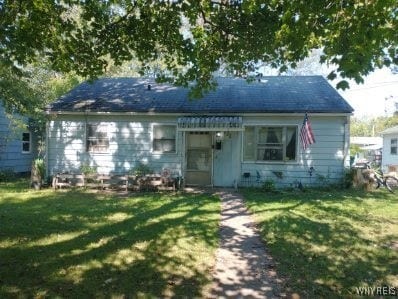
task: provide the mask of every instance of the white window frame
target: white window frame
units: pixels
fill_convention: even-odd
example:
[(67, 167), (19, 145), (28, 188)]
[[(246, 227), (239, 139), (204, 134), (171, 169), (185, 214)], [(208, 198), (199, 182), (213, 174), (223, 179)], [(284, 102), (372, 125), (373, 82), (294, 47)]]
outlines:
[[(299, 140), (298, 142), (299, 126), (297, 125), (282, 125), (266, 124), (262, 125), (256, 124), (251, 125), (245, 125), (242, 132), (243, 136), (242, 141), (242, 163), (252, 163), (275, 164), (297, 164), (299, 160)], [(258, 159), (259, 130), (262, 128), (282, 128), (282, 134), (283, 158), (280, 160), (262, 160)], [(245, 133), (247, 127), (254, 127), (254, 159), (245, 159)], [(287, 128), (294, 128), (296, 133), (295, 140), (295, 159), (287, 160), (286, 153), (287, 144), (286, 135)]]
[[(32, 137), (32, 135), (30, 131), (26, 131), (28, 132), (23, 132), (22, 134), (21, 147), (21, 151), (23, 154), (27, 154), (31, 153)], [(29, 138), (29, 140), (28, 141), (24, 141), (24, 134), (28, 134)], [(24, 144), (28, 144), (29, 146), (29, 150), (27, 151), (24, 150)]]
[[(162, 154), (173, 155), (177, 154), (178, 135), (177, 126), (175, 123), (155, 123), (153, 124), (152, 125), (152, 134), (151, 138), (152, 146), (152, 153), (158, 154)], [(166, 127), (164, 126), (170, 127), (174, 127), (175, 134), (174, 143), (174, 151), (166, 152), (158, 150), (155, 150), (154, 144), (155, 140), (155, 128), (158, 127), (163, 127), (161, 126)]]
[[(98, 154), (109, 153), (110, 140), (109, 133), (109, 125), (108, 123), (100, 122), (88, 122), (87, 124), (86, 122), (86, 127), (85, 134), (86, 132), (85, 139), (85, 148), (87, 153)], [(94, 150), (91, 148), (89, 148), (89, 141), (92, 140), (98, 140), (99, 138), (95, 136), (93, 137), (89, 137), (89, 126), (90, 126), (94, 125), (105, 129), (102, 131), (106, 133), (107, 147), (105, 150)]]

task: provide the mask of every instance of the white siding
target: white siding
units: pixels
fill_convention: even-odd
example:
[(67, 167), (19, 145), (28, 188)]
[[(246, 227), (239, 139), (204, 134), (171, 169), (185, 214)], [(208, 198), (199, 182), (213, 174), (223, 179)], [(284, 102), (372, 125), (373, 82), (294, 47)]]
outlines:
[[(49, 122), (48, 147), (48, 165), (49, 175), (62, 171), (79, 172), (82, 164), (87, 164), (98, 167), (98, 172), (105, 173), (123, 173), (133, 168), (140, 162), (146, 163), (157, 172), (166, 167), (176, 174), (183, 174), (184, 170), (185, 158), (184, 138), (180, 131), (177, 135), (176, 154), (158, 154), (152, 152), (152, 128), (154, 124), (177, 124), (177, 116), (114, 116), (110, 115), (94, 116), (72, 116), (62, 115)], [(345, 116), (316, 116), (309, 115), (316, 141), (304, 152), (298, 139), (297, 160), (286, 162), (248, 162), (242, 160), (242, 132), (238, 133), (240, 142), (236, 143), (237, 151), (233, 156), (237, 163), (238, 171), (238, 183), (243, 186), (256, 185), (256, 175), (258, 170), (261, 176), (261, 180), (272, 179), (280, 186), (292, 186), (300, 182), (304, 185), (318, 185), (325, 182), (334, 183), (339, 182), (344, 173), (344, 165), (348, 158), (348, 150), (347, 143), (349, 139), (348, 127), (349, 117)], [(87, 122), (100, 122), (109, 123), (109, 151), (105, 153), (88, 153), (85, 148), (85, 127)], [(299, 132), (304, 115), (278, 116), (243, 116), (244, 125), (257, 125), (261, 126), (278, 125), (292, 125), (297, 126)], [(243, 173), (250, 173), (250, 179), (244, 178)], [(282, 178), (278, 178), (274, 172), (282, 173)], [(314, 170), (311, 177), (309, 173), (312, 166)]]
[(0, 103), (0, 171), (8, 170), (19, 173), (22, 172), (27, 172), (31, 171), (31, 165), (32, 161), (36, 154), (36, 145), (37, 143), (34, 134), (31, 134), (31, 142), (30, 146), (31, 150), (30, 153), (22, 153), (22, 134), (23, 130), (18, 128), (13, 127), (10, 123), (10, 120), (6, 116), (4, 109)]
[(384, 136), (383, 134), (383, 139), (382, 160), (382, 169), (384, 172), (388, 172), (389, 170), (393, 170), (394, 167), (398, 172), (398, 154), (391, 154), (391, 139), (398, 139), (398, 134), (386, 134)]
[[(340, 181), (344, 173), (344, 166), (348, 156), (346, 143), (349, 139), (347, 127), (348, 118), (345, 116), (309, 116), (316, 142), (317, 143), (311, 145), (304, 152), (298, 137), (298, 150), (297, 161), (284, 163), (285, 162), (242, 162), (242, 176), (241, 185), (260, 185), (262, 181), (269, 179), (274, 181), (277, 185), (286, 187), (295, 185), (300, 182), (305, 186), (321, 185), (325, 183), (336, 183)], [(243, 120), (245, 125), (258, 125), (262, 126), (277, 125), (297, 125), (299, 133), (303, 120), (303, 115), (298, 116), (282, 117), (247, 117)], [(250, 179), (243, 178), (243, 173), (250, 173)], [(260, 175), (260, 182), (257, 182), (257, 171)], [(313, 168), (312, 175), (310, 175), (311, 166)], [(281, 174), (281, 178), (277, 176)]]
[[(102, 116), (90, 116), (86, 118), (79, 116), (60, 116), (49, 122), (48, 147), (47, 146), (48, 155), (48, 170), (50, 175), (59, 172), (79, 172), (82, 165), (86, 164), (97, 167), (98, 173), (122, 173), (127, 172), (132, 169), (140, 163), (147, 163), (154, 171), (160, 171), (165, 168), (170, 169), (172, 173), (181, 174), (182, 148), (182, 139), (181, 134), (177, 134), (177, 153), (173, 153), (161, 154), (152, 152), (152, 128), (154, 124), (176, 124), (176, 117), (170, 117), (156, 118), (152, 117)], [(94, 153), (86, 151), (85, 137), (86, 131), (86, 123), (99, 122), (108, 124), (109, 150), (105, 153)]]

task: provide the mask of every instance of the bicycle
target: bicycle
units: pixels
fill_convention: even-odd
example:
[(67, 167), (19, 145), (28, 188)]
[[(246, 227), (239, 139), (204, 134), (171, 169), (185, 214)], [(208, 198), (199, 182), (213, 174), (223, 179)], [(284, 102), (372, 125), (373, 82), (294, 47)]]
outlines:
[(384, 175), (382, 171), (377, 169), (372, 168), (369, 162), (368, 162), (364, 164), (366, 168), (362, 170), (362, 174), (364, 178), (368, 180), (375, 188), (376, 189), (381, 188), (379, 187), (384, 186), (389, 192), (394, 193), (394, 191), (398, 189), (398, 178), (394, 175), (390, 174)]

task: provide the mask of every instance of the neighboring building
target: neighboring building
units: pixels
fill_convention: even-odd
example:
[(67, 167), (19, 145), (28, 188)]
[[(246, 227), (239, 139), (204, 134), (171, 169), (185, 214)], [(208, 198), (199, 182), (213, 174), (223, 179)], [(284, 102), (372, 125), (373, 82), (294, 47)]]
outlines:
[(354, 164), (357, 163), (371, 162), (375, 165), (380, 166), (382, 159), (383, 137), (350, 137), (350, 145), (356, 145), (360, 148), (362, 152), (357, 154), (354, 160)]
[[(36, 136), (28, 129), (23, 129), (15, 126), (7, 116), (3, 107), (0, 102), (0, 171), (9, 171), (17, 173), (26, 173), (31, 171), (32, 160), (37, 156), (37, 143)], [(22, 117), (14, 116), (18, 118), (23, 122), (27, 124), (28, 120)]]
[(383, 137), (383, 143), (382, 164), (382, 170), (386, 172), (394, 172), (398, 171), (398, 126), (394, 126), (385, 130), (381, 133)]
[[(300, 182), (305, 185), (328, 181), (332, 183), (338, 181), (343, 177), (344, 169), (349, 166), (349, 119), (353, 110), (322, 76), (295, 77), (279, 76), (275, 77), (263, 77), (258, 81), (250, 83), (243, 79), (219, 78), (217, 90), (206, 94), (202, 99), (189, 100), (187, 89), (166, 84), (158, 84), (149, 79), (119, 78), (99, 79), (92, 84), (82, 83), (48, 107), (47, 161), (48, 173), (52, 175), (58, 172), (78, 172), (82, 164), (96, 166), (99, 173), (121, 173), (129, 171), (140, 163), (146, 163), (156, 171), (168, 168), (174, 175), (183, 176), (187, 185), (237, 186), (258, 185), (263, 181), (271, 178), (278, 186), (291, 186)], [(307, 111), (317, 143), (303, 151), (300, 141), (300, 129)]]

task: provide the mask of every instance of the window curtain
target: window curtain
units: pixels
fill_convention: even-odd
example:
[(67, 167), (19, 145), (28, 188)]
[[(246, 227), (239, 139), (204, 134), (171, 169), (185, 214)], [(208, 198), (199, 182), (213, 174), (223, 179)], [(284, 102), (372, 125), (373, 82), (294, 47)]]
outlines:
[(283, 129), (278, 127), (271, 127), (269, 128), (264, 128), (261, 130), (265, 131), (263, 140), (265, 140), (265, 141), (261, 143), (277, 143), (281, 144), (282, 142), (282, 135)]
[(289, 144), (292, 140), (293, 136), (295, 136), (296, 129), (293, 127), (288, 127), (286, 130), (286, 142), (287, 140), (286, 144)]

